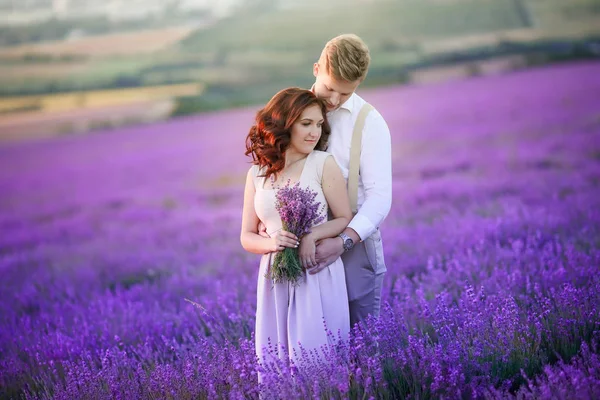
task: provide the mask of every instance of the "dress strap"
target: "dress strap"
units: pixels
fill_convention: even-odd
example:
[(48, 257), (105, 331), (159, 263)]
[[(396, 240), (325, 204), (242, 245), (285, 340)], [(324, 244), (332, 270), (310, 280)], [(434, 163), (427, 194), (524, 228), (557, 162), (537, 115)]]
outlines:
[[(322, 182), (323, 171), (325, 162), (328, 157), (333, 155), (329, 153), (321, 151), (313, 151), (312, 161), (310, 167), (313, 169), (314, 177), (315, 175), (319, 184)], [(309, 159), (307, 162), (311, 160)]]
[(260, 178), (258, 177), (260, 170), (259, 166), (257, 165), (252, 165), (250, 169), (253, 180), (254, 185), (256, 190), (257, 189), (262, 188), (262, 186), (264, 178)]

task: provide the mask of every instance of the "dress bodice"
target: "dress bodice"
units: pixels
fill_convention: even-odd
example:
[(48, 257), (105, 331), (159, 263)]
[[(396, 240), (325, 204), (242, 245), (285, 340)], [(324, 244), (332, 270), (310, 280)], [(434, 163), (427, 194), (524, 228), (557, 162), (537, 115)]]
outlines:
[[(276, 189), (271, 188), (270, 183), (266, 182), (266, 178), (258, 175), (262, 175), (262, 171), (257, 165), (253, 165), (251, 169), (256, 191), (254, 201), (255, 210), (258, 218), (265, 224), (268, 235), (276, 232), (282, 228), (282, 223), (278, 212), (275, 206), (276, 202)], [(327, 213), (326, 200), (322, 188), (322, 180), (323, 168), (325, 161), (330, 154), (322, 151), (315, 150), (308, 155), (299, 178), (301, 188), (309, 188), (318, 194), (314, 200), (322, 205), (321, 212)]]

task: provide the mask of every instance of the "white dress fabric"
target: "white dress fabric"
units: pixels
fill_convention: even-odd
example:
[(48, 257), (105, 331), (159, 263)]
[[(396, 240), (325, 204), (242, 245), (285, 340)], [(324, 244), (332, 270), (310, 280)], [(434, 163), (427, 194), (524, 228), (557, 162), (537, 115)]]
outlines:
[[(264, 349), (270, 345), (277, 350), (275, 355), (281, 359), (289, 355), (293, 359), (300, 358), (300, 346), (306, 350), (315, 350), (326, 344), (332, 345), (331, 338), (326, 334), (325, 327), (333, 333), (333, 338), (337, 339), (339, 331), (343, 340), (347, 338), (350, 328), (348, 297), (346, 288), (344, 267), (341, 258), (315, 275), (305, 273), (296, 285), (289, 283), (274, 283), (266, 276), (276, 253), (269, 253), (262, 256), (258, 277), (257, 294), (257, 305), (255, 335), (256, 351), (261, 362), (270, 360)], [(256, 176), (260, 174), (258, 166), (252, 166), (252, 173), (256, 190), (254, 204), (257, 215), (265, 225), (267, 232), (271, 235), (282, 229), (282, 223), (275, 205), (275, 191), (269, 182), (265, 183), (265, 178)], [(320, 151), (314, 151), (307, 156), (299, 181), (302, 188), (309, 188), (317, 193), (315, 200), (323, 205), (327, 205), (321, 184), (323, 168), (326, 158), (331, 154)]]

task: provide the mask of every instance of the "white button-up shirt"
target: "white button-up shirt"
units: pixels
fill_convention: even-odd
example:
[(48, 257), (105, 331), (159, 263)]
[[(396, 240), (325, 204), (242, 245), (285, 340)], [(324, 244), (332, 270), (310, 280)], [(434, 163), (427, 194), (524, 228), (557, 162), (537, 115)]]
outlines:
[[(377, 110), (372, 110), (366, 117), (363, 133), (360, 158), (357, 206), (358, 211), (348, 226), (357, 232), (362, 241), (368, 238), (379, 226), (390, 211), (392, 198), (391, 135), (385, 120)], [(332, 154), (342, 171), (344, 178), (348, 181), (351, 142), (355, 123), (359, 113), (365, 101), (354, 92), (349, 99), (337, 109), (326, 114), (332, 130), (329, 140), (328, 152)]]

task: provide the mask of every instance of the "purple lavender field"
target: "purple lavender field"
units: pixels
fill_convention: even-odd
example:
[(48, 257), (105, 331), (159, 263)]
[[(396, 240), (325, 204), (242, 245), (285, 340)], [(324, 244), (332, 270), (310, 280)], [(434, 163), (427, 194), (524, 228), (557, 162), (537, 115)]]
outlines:
[(252, 340), (258, 257), (244, 252), (239, 242), (243, 182), (249, 163), (243, 154), (245, 138), (256, 108), (222, 112), (147, 126), (0, 147), (0, 398), (117, 399), (157, 398), (164, 399), (258, 398), (259, 391), (267, 398), (549, 398), (600, 398), (600, 63), (580, 63), (430, 86), (387, 88), (360, 92), (383, 113), (390, 127), (394, 148), (394, 198), (392, 210), (382, 229), (388, 269), (384, 290), (382, 318), (354, 331), (350, 342), (329, 352), (326, 363), (316, 363), (314, 354), (304, 355), (308, 370), (280, 363), (265, 370), (265, 385), (259, 388)]

